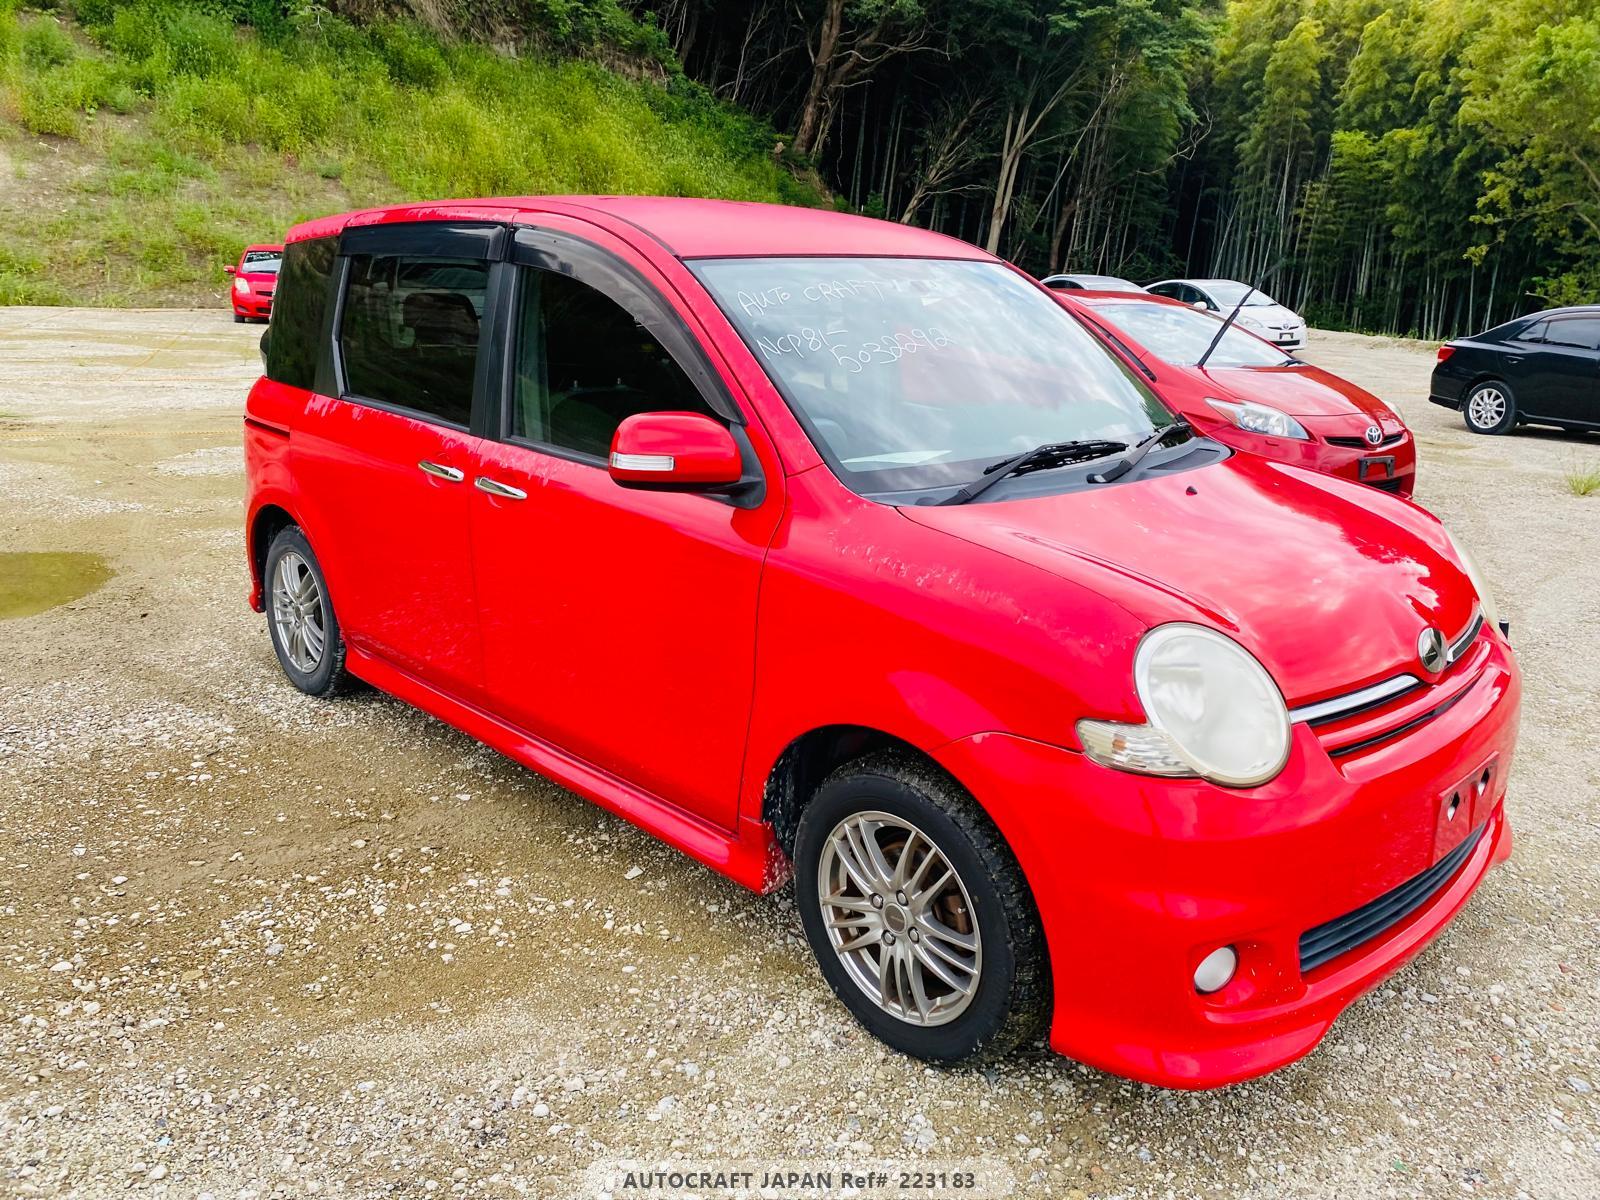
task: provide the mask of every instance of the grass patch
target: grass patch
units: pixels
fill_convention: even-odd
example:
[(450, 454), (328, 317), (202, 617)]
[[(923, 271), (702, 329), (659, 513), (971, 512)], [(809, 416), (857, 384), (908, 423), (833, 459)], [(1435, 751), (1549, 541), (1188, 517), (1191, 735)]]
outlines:
[[(82, 27), (51, 13), (18, 10), (16, 0), (0, 0), (0, 111), (52, 153), (11, 141), (29, 155), (28, 172), (56, 171), (61, 202), (0, 210), (0, 237), (29, 263), (50, 262), (48, 279), (31, 266), (0, 266), (0, 303), (129, 303), (212, 302), (226, 287), (220, 270), (247, 242), (272, 240), (296, 220), (343, 208), (452, 196), (589, 192), (691, 195), (815, 204), (825, 198), (775, 156), (771, 129), (687, 82), (654, 57), (654, 78), (628, 78), (592, 61), (554, 57), (512, 57), (473, 43), (447, 43), (406, 20), (356, 26), (314, 6), (283, 6), (259, 31), (220, 14), (235, 5), (199, 6), (171, 0), (76, 0)], [(552, 16), (552, 29), (533, 31), (536, 43), (556, 47), (598, 32), (569, 30)], [(658, 51), (648, 31), (619, 27), (602, 32), (615, 47), (635, 37), (646, 51)]]
[(1600, 466), (1583, 468), (1575, 464), (1564, 472), (1564, 482), (1569, 492), (1574, 496), (1583, 497), (1600, 492)]

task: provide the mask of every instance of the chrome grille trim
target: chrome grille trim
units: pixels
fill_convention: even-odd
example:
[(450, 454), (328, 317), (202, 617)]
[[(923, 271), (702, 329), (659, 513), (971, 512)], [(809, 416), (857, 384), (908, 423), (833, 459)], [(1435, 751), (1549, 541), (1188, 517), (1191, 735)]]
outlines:
[[(1353, 692), (1290, 709), (1289, 716), (1291, 723), (1321, 724), (1340, 719), (1383, 704), (1422, 686), (1424, 682), (1414, 674), (1403, 673)], [(1485, 618), (1481, 610), (1477, 610), (1465, 631), (1448, 646), (1446, 666), (1451, 666), (1464, 657), (1483, 629)]]
[(1451, 644), (1447, 652), (1447, 665), (1453, 664), (1465, 655), (1467, 651), (1476, 639), (1484, 626), (1485, 618), (1481, 610), (1476, 612), (1466, 631)]
[(1422, 685), (1422, 681), (1414, 675), (1404, 673), (1357, 691), (1289, 710), (1290, 723), (1306, 722), (1310, 724), (1325, 723), (1387, 702)]

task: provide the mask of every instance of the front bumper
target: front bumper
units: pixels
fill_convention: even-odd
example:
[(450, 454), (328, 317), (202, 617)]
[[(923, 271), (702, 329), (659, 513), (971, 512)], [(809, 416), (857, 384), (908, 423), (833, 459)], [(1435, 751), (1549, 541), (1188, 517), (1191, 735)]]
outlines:
[(272, 295), (253, 292), (242, 296), (235, 291), (230, 292), (233, 312), (238, 315), (248, 317), (266, 319), (270, 317), (272, 302)]
[(1204, 422), (1204, 433), (1238, 450), (1323, 473), (1346, 478), (1408, 498), (1414, 493), (1416, 470), (1416, 445), (1411, 431), (1402, 429), (1398, 438), (1377, 447), (1340, 445), (1328, 440), (1331, 436), (1359, 442), (1366, 423), (1301, 417), (1297, 418), (1311, 435), (1309, 439), (1271, 437), (1242, 430), (1228, 422)]
[[(1290, 763), (1278, 778), (1258, 789), (1230, 790), (1193, 780), (1161, 780), (1102, 768), (1083, 754), (1004, 734), (979, 735), (944, 746), (938, 757), (982, 801), (1015, 852), (1038, 905), (1050, 954), (1054, 1004), (1049, 1043), (1060, 1053), (1111, 1072), (1161, 1086), (1195, 1089), (1225, 1085), (1268, 1072), (1309, 1053), (1348, 1004), (1417, 954), (1460, 909), (1490, 867), (1510, 854), (1511, 836), (1503, 805), (1515, 740), (1521, 681), (1502, 637), (1487, 631), (1478, 675), (1449, 708), (1422, 725), (1357, 754), (1335, 757), (1309, 725), (1296, 724)], [(1456, 850), (1474, 830), (1480, 837), (1461, 866), (1416, 908), (1336, 957), (1302, 972), (1301, 936), (1395, 891)], [(1223, 944), (1237, 947), (1239, 971), (1221, 992), (1200, 996), (1191, 982), (1200, 959)], [(1447, 818), (1449, 798), (1489, 766), (1492, 784)]]

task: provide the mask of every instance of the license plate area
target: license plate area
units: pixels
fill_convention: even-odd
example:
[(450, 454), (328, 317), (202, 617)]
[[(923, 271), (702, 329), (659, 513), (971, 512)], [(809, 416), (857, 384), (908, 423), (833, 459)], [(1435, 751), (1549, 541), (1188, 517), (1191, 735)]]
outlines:
[(1491, 757), (1451, 787), (1441, 792), (1436, 799), (1436, 818), (1433, 859), (1437, 861), (1462, 844), (1488, 818), (1502, 790), (1497, 754)]
[(1393, 479), (1394, 473), (1395, 457), (1392, 455), (1366, 457), (1358, 461), (1358, 480), (1365, 482), (1371, 478), (1386, 479)]

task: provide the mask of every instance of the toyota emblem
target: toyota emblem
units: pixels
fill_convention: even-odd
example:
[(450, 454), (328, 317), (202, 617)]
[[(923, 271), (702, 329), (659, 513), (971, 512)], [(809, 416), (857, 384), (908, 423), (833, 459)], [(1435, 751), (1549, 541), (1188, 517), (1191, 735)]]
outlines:
[(1369, 425), (1364, 432), (1365, 441), (1370, 445), (1375, 447), (1380, 445), (1383, 439), (1383, 433), (1379, 426), (1375, 425)]
[(1447, 664), (1447, 650), (1443, 634), (1436, 628), (1429, 626), (1418, 637), (1418, 657), (1424, 669), (1431, 674), (1436, 674), (1444, 669)]

